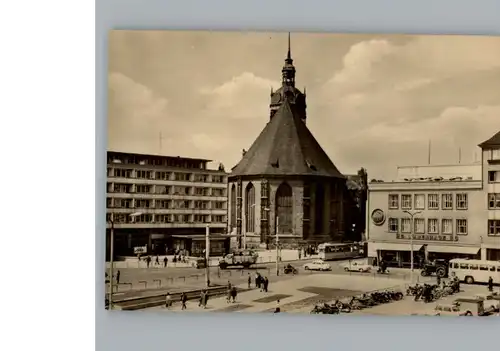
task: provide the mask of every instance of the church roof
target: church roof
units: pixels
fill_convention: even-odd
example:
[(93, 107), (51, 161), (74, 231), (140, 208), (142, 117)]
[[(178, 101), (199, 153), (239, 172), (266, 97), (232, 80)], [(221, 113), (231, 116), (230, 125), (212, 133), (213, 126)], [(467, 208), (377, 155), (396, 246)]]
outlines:
[(487, 149), (493, 147), (500, 147), (500, 131), (499, 131), (489, 139), (478, 145), (483, 149)]
[(288, 100), (286, 98), (274, 116), (267, 124), (250, 148), (244, 155), (241, 160), (233, 169), (230, 176), (255, 175), (276, 175), (280, 176), (297, 175), (323, 176), (345, 178), (331, 161)]

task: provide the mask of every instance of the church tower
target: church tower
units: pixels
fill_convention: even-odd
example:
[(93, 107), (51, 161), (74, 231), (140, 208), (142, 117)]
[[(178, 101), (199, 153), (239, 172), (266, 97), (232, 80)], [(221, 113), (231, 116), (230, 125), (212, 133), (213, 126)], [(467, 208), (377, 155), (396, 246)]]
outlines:
[(301, 120), (305, 123), (306, 119), (306, 99), (305, 88), (303, 93), (298, 89), (296, 87), (296, 72), (291, 53), (290, 32), (288, 35), (288, 50), (284, 65), (282, 68), (282, 86), (275, 92), (271, 88), (270, 118), (272, 119), (279, 108), (283, 103), (286, 97), (289, 102), (300, 116)]

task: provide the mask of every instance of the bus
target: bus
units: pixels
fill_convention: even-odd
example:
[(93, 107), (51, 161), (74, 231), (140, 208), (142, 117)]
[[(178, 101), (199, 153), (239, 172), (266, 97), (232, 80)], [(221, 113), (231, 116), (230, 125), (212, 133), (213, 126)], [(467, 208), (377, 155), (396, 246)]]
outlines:
[(463, 259), (453, 259), (449, 261), (449, 276), (452, 277), (457, 276), (459, 280), (465, 282), (466, 284), (483, 283), (487, 283), (490, 277), (493, 279), (494, 284), (500, 284), (500, 261), (475, 260)]
[(318, 252), (319, 258), (326, 261), (329, 260), (334, 260), (351, 259), (360, 258), (364, 257), (364, 249), (362, 245), (357, 243), (324, 243), (319, 245), (318, 246)]

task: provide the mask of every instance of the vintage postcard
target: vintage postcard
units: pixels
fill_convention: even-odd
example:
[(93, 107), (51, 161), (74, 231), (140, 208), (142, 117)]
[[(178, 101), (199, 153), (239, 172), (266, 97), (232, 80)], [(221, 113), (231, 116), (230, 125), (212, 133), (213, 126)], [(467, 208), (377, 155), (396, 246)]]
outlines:
[(106, 308), (117, 310), (137, 310), (161, 313), (216, 312), (357, 315), (495, 316), (499, 314), (500, 288), (500, 37), (472, 36), (351, 35), (340, 34), (184, 31), (118, 31), (109, 34), (106, 268)]

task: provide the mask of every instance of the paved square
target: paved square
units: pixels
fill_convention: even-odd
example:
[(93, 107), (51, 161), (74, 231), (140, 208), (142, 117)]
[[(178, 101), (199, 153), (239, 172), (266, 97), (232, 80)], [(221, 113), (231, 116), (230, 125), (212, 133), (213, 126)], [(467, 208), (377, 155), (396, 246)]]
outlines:
[(291, 295), (281, 294), (276, 294), (274, 295), (273, 295), (253, 300), (253, 302), (262, 303), (266, 303), (275, 302), (278, 300), (282, 300), (286, 298), (291, 297)]

